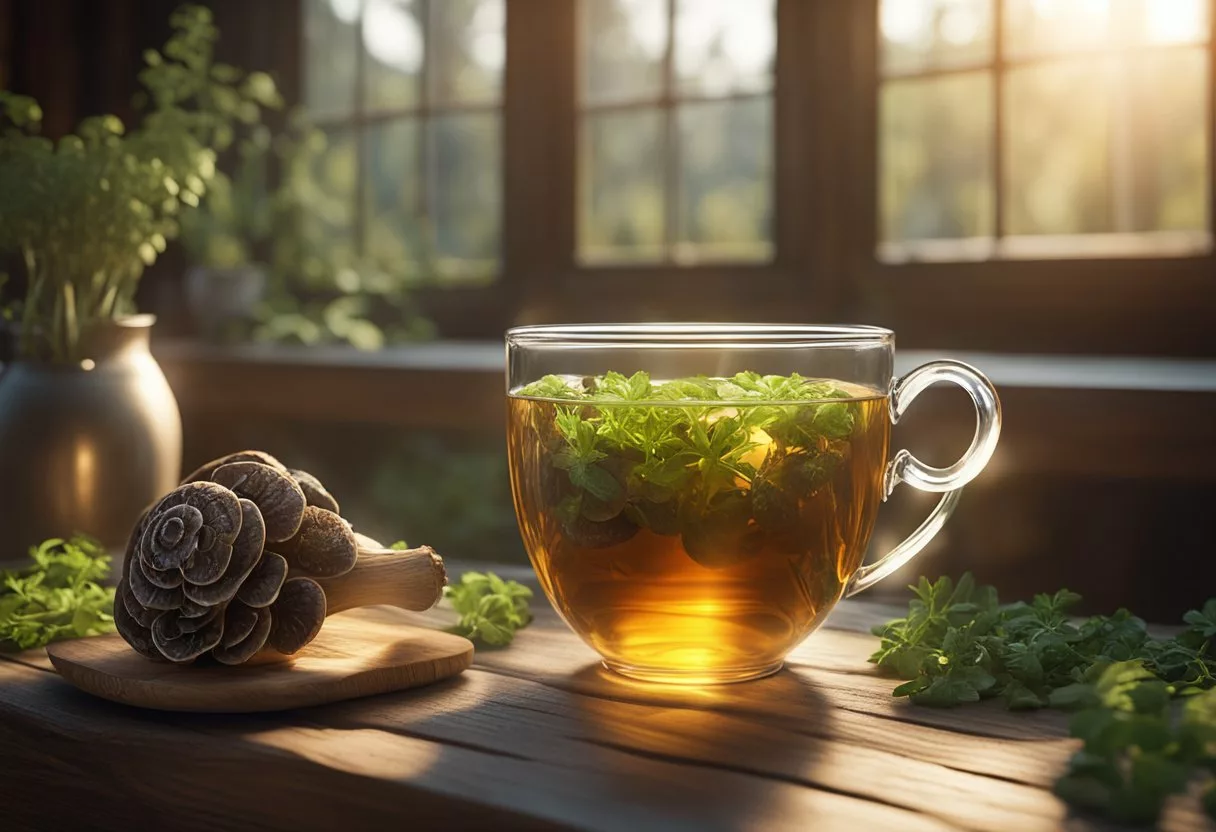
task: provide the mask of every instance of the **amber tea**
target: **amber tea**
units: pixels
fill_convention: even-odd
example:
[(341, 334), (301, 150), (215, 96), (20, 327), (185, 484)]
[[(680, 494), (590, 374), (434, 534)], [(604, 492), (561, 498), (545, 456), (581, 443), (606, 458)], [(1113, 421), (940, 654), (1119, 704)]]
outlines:
[(687, 682), (752, 678), (778, 668), (785, 654), (823, 621), (861, 563), (882, 497), (889, 431), (886, 397), (876, 390), (835, 380), (739, 373), (728, 378), (702, 377), (657, 381), (640, 372), (628, 377), (614, 372), (587, 378), (548, 376), (513, 392), (509, 398), (508, 436), (513, 495), (525, 544), (543, 587), (569, 625), (615, 668), (636, 677)]

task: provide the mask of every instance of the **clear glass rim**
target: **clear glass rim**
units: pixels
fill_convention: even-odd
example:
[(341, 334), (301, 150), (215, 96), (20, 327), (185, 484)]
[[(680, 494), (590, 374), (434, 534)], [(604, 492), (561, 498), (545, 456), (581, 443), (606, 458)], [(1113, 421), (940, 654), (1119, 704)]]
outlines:
[(894, 337), (892, 330), (870, 325), (837, 324), (683, 323), (605, 323), (601, 324), (550, 324), (519, 326), (507, 330), (505, 338), (508, 346), (533, 347), (576, 347), (697, 349), (747, 346), (758, 347), (872, 346), (892, 344)]

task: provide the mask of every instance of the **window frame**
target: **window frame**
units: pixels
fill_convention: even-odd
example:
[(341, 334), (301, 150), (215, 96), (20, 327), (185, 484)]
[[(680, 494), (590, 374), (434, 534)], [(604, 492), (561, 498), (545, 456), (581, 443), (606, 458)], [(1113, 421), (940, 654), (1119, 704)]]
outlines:
[[(557, 321), (703, 319), (794, 321), (862, 321), (895, 328), (901, 346), (929, 349), (1050, 353), (1216, 356), (1216, 251), (1187, 256), (1033, 258), (952, 262), (884, 262), (878, 258), (879, 0), (776, 0), (777, 44), (773, 84), (773, 258), (760, 264), (592, 265), (580, 262), (576, 251), (579, 107), (577, 4), (568, 0), (508, 0), (502, 102), (502, 186), (501, 267), (492, 285), (425, 288), (418, 299), (445, 337), (496, 338), (512, 324)], [(1216, 9), (1212, 10), (1208, 45), (1209, 221), (1216, 224)]]
[[(680, 133), (680, 107), (688, 105), (739, 104), (753, 102), (766, 102), (771, 112), (775, 104), (774, 95), (775, 69), (763, 89), (736, 89), (715, 93), (680, 91), (676, 65), (676, 52), (679, 0), (663, 0), (666, 34), (660, 73), (660, 90), (652, 95), (627, 95), (621, 98), (602, 101), (587, 100), (581, 88), (586, 77), (580, 54), (586, 50), (586, 30), (578, 19), (579, 10), (595, 0), (572, 0), (575, 6), (576, 156), (586, 141), (586, 133), (591, 121), (602, 115), (651, 113), (660, 116), (660, 128), (662, 180), (663, 234), (658, 244), (661, 250), (659, 257), (638, 256), (635, 261), (627, 255), (616, 256), (579, 250), (578, 239), (588, 196), (576, 174), (575, 229), (575, 261), (581, 267), (597, 271), (607, 268), (686, 268), (693, 266), (762, 267), (774, 260), (775, 244), (768, 241), (764, 257), (740, 257), (711, 253), (703, 257), (682, 258), (680, 254), (682, 164), (685, 152)], [(773, 0), (774, 33), (776, 37), (776, 0)], [(775, 143), (770, 135), (770, 160)]]
[(724, 307), (734, 311), (733, 318), (791, 321), (830, 317), (837, 305), (835, 280), (808, 282), (804, 279), (812, 263), (830, 258), (831, 233), (804, 233), (815, 213), (816, 194), (803, 185), (823, 167), (817, 161), (828, 141), (811, 131), (812, 103), (804, 92), (815, 80), (814, 61), (799, 60), (797, 47), (817, 14), (814, 4), (791, 0), (776, 0), (777, 44), (772, 91), (773, 121), (773, 171), (783, 171), (773, 181), (773, 254), (761, 262), (639, 263), (585, 263), (577, 253), (578, 198), (578, 146), (581, 112), (579, 100), (578, 4), (567, 0), (531, 0), (508, 5), (508, 22), (514, 11), (528, 15), (534, 30), (545, 28), (551, 51), (527, 50), (528, 70), (556, 85), (549, 114), (552, 127), (545, 136), (528, 136), (548, 143), (535, 175), (550, 180), (544, 195), (548, 216), (554, 219), (543, 254), (537, 254), (544, 269), (530, 277), (519, 317), (520, 321), (721, 318)]
[[(443, 337), (464, 338), (497, 337), (512, 319), (510, 277), (519, 270), (508, 268), (508, 246), (507, 227), (511, 209), (506, 203), (505, 178), (510, 167), (505, 156), (507, 125), (512, 121), (507, 114), (507, 91), (512, 49), (508, 39), (507, 43), (500, 103), (492, 104), (431, 106), (424, 100), (414, 107), (379, 110), (362, 119), (362, 69), (358, 69), (355, 84), (356, 106), (347, 118), (327, 116), (317, 120), (318, 128), (346, 127), (355, 131), (361, 143), (361, 131), (366, 125), (402, 118), (421, 119), (425, 115), (462, 111), (477, 112), (498, 112), (500, 119), (500, 139), (503, 144), (503, 199), (501, 205), (499, 270), (489, 279), (461, 280), (445, 286), (428, 286), (415, 290), (419, 306), (434, 323)], [(305, 0), (289, 0), (286, 18), (278, 28), (276, 53), (283, 58), (276, 62), (281, 88), (288, 109), (303, 104), (305, 85)], [(356, 219), (352, 233), (362, 238), (366, 211), (363, 176), (365, 155), (361, 146), (358, 153), (359, 177), (356, 183), (354, 214)], [(511, 3), (506, 3), (509, 28)], [(363, 62), (361, 49), (358, 53), (360, 68)], [(264, 4), (254, 4), (260, 12)], [(420, 192), (420, 199), (425, 193), (426, 185)]]
[[(922, 347), (1020, 352), (1216, 356), (1216, 250), (1180, 256), (1034, 257), (945, 262), (885, 262), (879, 259), (878, 149), (879, 135), (880, 57), (879, 0), (850, 3), (855, 50), (850, 70), (849, 94), (858, 104), (852, 122), (852, 175), (859, 184), (853, 232), (851, 275), (859, 313), (872, 322), (894, 328), (903, 342)], [(1216, 2), (1209, 13), (1207, 114), (1209, 223), (1216, 234)], [(1003, 0), (994, 0), (999, 22)], [(996, 142), (1000, 143), (1000, 124), (996, 125)]]

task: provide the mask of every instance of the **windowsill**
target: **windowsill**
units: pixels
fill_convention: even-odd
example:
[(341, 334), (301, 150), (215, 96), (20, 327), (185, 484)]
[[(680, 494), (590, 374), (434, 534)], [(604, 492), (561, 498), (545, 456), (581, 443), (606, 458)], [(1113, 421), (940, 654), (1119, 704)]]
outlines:
[(312, 347), (265, 344), (217, 345), (193, 340), (173, 339), (159, 341), (152, 347), (157, 359), (163, 363), (221, 361), (226, 362), (243, 362), (265, 366), (314, 366), (320, 368), (360, 368), (473, 372), (489, 372), (502, 373), (504, 350), (502, 342), (442, 340), (395, 346), (372, 352), (341, 346), (318, 346)]
[[(160, 342), (153, 348), (176, 394), (188, 431), (240, 435), (239, 422), (377, 425), (403, 431), (437, 431), (486, 436), (501, 435), (505, 417), (503, 346), (499, 341), (436, 342), (396, 347), (373, 353), (331, 347), (219, 346), (180, 341)], [(1216, 360), (1045, 356), (910, 350), (899, 353), (895, 369), (901, 374), (926, 361), (949, 357), (975, 364), (991, 377), (1000, 392), (1005, 418), (1000, 450), (990, 466), (995, 475), (1064, 476), (1206, 481), (1216, 462)], [(933, 396), (918, 404), (903, 423), (903, 442), (944, 462), (957, 454), (959, 441), (973, 430), (974, 416), (957, 397)], [(1170, 413), (1170, 430), (1160, 429), (1164, 412)]]
[[(1000, 388), (1071, 389), (1158, 392), (1216, 392), (1216, 360), (1093, 356), (1061, 356), (921, 350), (898, 351), (895, 372), (902, 374), (926, 362), (943, 358), (960, 360), (978, 367)], [(438, 341), (396, 346), (372, 353), (341, 346), (214, 345), (193, 340), (160, 340), (153, 348), (159, 362), (168, 366), (204, 363), (245, 364), (267, 369), (280, 367), (352, 370), (473, 373), (501, 378), (504, 366), (504, 347), (500, 341)]]
[(933, 263), (970, 262), (993, 260), (1034, 260), (1170, 258), (1182, 258), (1208, 255), (1213, 251), (1213, 235), (1207, 231), (1154, 231), (1147, 232), (1009, 236), (998, 240), (991, 237), (911, 240), (879, 243), (875, 256), (882, 263), (892, 265), (913, 262)]

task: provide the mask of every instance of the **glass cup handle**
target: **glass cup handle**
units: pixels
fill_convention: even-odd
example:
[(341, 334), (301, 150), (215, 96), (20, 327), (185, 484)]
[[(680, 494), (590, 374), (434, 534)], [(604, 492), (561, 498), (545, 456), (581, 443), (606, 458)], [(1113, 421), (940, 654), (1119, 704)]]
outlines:
[(972, 481), (984, 468), (993, 454), (1001, 430), (1001, 407), (995, 388), (981, 372), (967, 364), (952, 360), (942, 360), (926, 364), (910, 372), (895, 383), (889, 398), (891, 424), (896, 424), (907, 408), (921, 392), (937, 382), (952, 382), (963, 388), (971, 398), (977, 412), (977, 426), (971, 445), (958, 461), (944, 468), (933, 467), (922, 462), (905, 449), (897, 452), (886, 468), (884, 480), (884, 501), (901, 481), (918, 489), (944, 495), (925, 521), (906, 539), (877, 561), (859, 568), (852, 577), (844, 593), (848, 597), (863, 591), (900, 568), (915, 556), (935, 537), (957, 506), (963, 486)]

